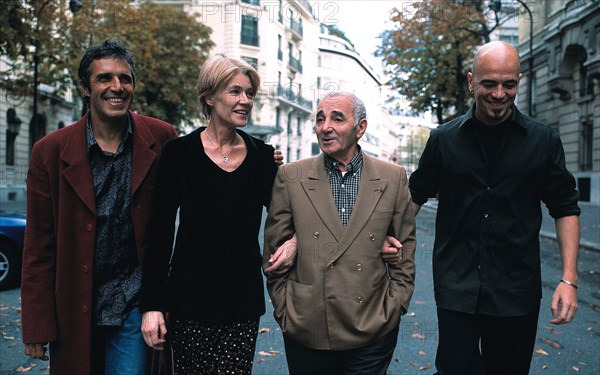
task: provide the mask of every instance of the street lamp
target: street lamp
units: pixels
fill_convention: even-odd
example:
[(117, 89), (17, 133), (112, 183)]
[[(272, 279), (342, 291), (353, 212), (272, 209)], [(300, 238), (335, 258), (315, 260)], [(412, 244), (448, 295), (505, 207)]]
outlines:
[[(529, 34), (529, 49), (528, 68), (529, 72), (528, 83), (528, 115), (533, 118), (533, 66), (534, 62), (533, 49), (533, 18), (532, 13), (530, 9), (524, 1), (520, 0), (514, 0), (523, 6), (528, 14), (530, 23)], [(501, 0), (495, 0), (490, 2), (489, 8), (496, 12), (499, 12), (501, 8)]]

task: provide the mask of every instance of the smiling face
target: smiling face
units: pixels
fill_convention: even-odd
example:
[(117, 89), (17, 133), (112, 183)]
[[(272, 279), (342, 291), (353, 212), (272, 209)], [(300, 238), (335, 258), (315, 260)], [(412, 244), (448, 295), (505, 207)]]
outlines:
[(321, 101), (317, 110), (315, 128), (320, 148), (326, 154), (344, 165), (348, 164), (356, 154), (358, 150), (357, 143), (366, 130), (367, 124), (366, 119), (362, 119), (355, 128), (355, 121), (352, 98), (348, 96), (328, 96)]
[(467, 77), (470, 91), (474, 93), (476, 104), (475, 117), (485, 125), (493, 126), (501, 123), (511, 115), (511, 109), (516, 97), (521, 76), (519, 59), (517, 51), (510, 45), (500, 42), (491, 42), (478, 50), (473, 65), (473, 71), (468, 73)]
[(251, 110), (253, 106), (253, 100), (255, 93), (249, 76), (240, 72), (233, 77), (224, 87), (223, 89), (211, 98), (206, 100), (207, 104), (212, 107), (210, 121), (211, 124), (228, 125), (232, 125), (236, 127), (241, 127), (245, 126), (249, 118)]
[(92, 121), (112, 122), (116, 119), (122, 119), (126, 118), (128, 110), (133, 99), (134, 93), (133, 81), (130, 67), (124, 60), (111, 58), (102, 58), (91, 63), (90, 90), (84, 88), (84, 95), (89, 97), (90, 103), (90, 113), (92, 117)]

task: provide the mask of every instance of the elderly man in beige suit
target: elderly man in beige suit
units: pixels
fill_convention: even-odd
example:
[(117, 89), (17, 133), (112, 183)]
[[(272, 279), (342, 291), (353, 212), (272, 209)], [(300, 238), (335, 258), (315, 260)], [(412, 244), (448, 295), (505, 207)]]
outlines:
[[(398, 166), (370, 157), (363, 152), (358, 144), (367, 127), (366, 112), (363, 102), (353, 94), (337, 92), (322, 98), (317, 111), (315, 129), (322, 154), (282, 166), (275, 181), (265, 229), (264, 268), (268, 268), (270, 257), (282, 243), (296, 235), (298, 254), (296, 264), (286, 274), (267, 273), (267, 284), (274, 308), (274, 315), (283, 330), (288, 367), (291, 374), (385, 374), (396, 344), (401, 316), (406, 312), (414, 289), (415, 224), (405, 170)], [(403, 243), (400, 262), (385, 264), (380, 255), (383, 242), (391, 232)]]

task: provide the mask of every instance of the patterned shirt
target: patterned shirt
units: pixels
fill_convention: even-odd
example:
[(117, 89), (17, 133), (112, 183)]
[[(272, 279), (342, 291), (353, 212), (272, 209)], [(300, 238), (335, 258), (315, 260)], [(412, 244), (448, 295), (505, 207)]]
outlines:
[(362, 167), (363, 162), (362, 153), (359, 145), (356, 156), (346, 165), (347, 172), (339, 171), (340, 163), (327, 155), (325, 155), (325, 163), (335, 203), (340, 217), (342, 221), (343, 226), (346, 227), (350, 219), (355, 202), (358, 193)]
[(116, 153), (102, 151), (93, 135), (90, 120), (88, 120), (86, 127), (89, 160), (92, 171), (96, 203), (96, 233), (94, 255), (94, 265), (93, 294), (95, 324), (101, 326), (120, 326), (133, 306), (137, 304), (138, 293), (141, 285), (141, 268), (137, 255), (132, 217), (130, 208), (131, 202), (132, 134), (131, 120), (129, 119), (128, 128)]

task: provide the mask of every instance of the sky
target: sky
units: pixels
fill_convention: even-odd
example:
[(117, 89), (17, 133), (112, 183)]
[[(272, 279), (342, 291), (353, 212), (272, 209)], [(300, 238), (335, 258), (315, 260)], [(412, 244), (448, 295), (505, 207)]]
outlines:
[(335, 24), (352, 42), (355, 46), (357, 51), (371, 66), (376, 72), (381, 73), (382, 69), (380, 59), (373, 56), (374, 52), (381, 42), (377, 37), (384, 30), (392, 28), (392, 24), (389, 20), (389, 11), (394, 7), (400, 7), (403, 1), (399, 0), (347, 0), (311, 1), (309, 0), (314, 12), (323, 23), (330, 24)]

